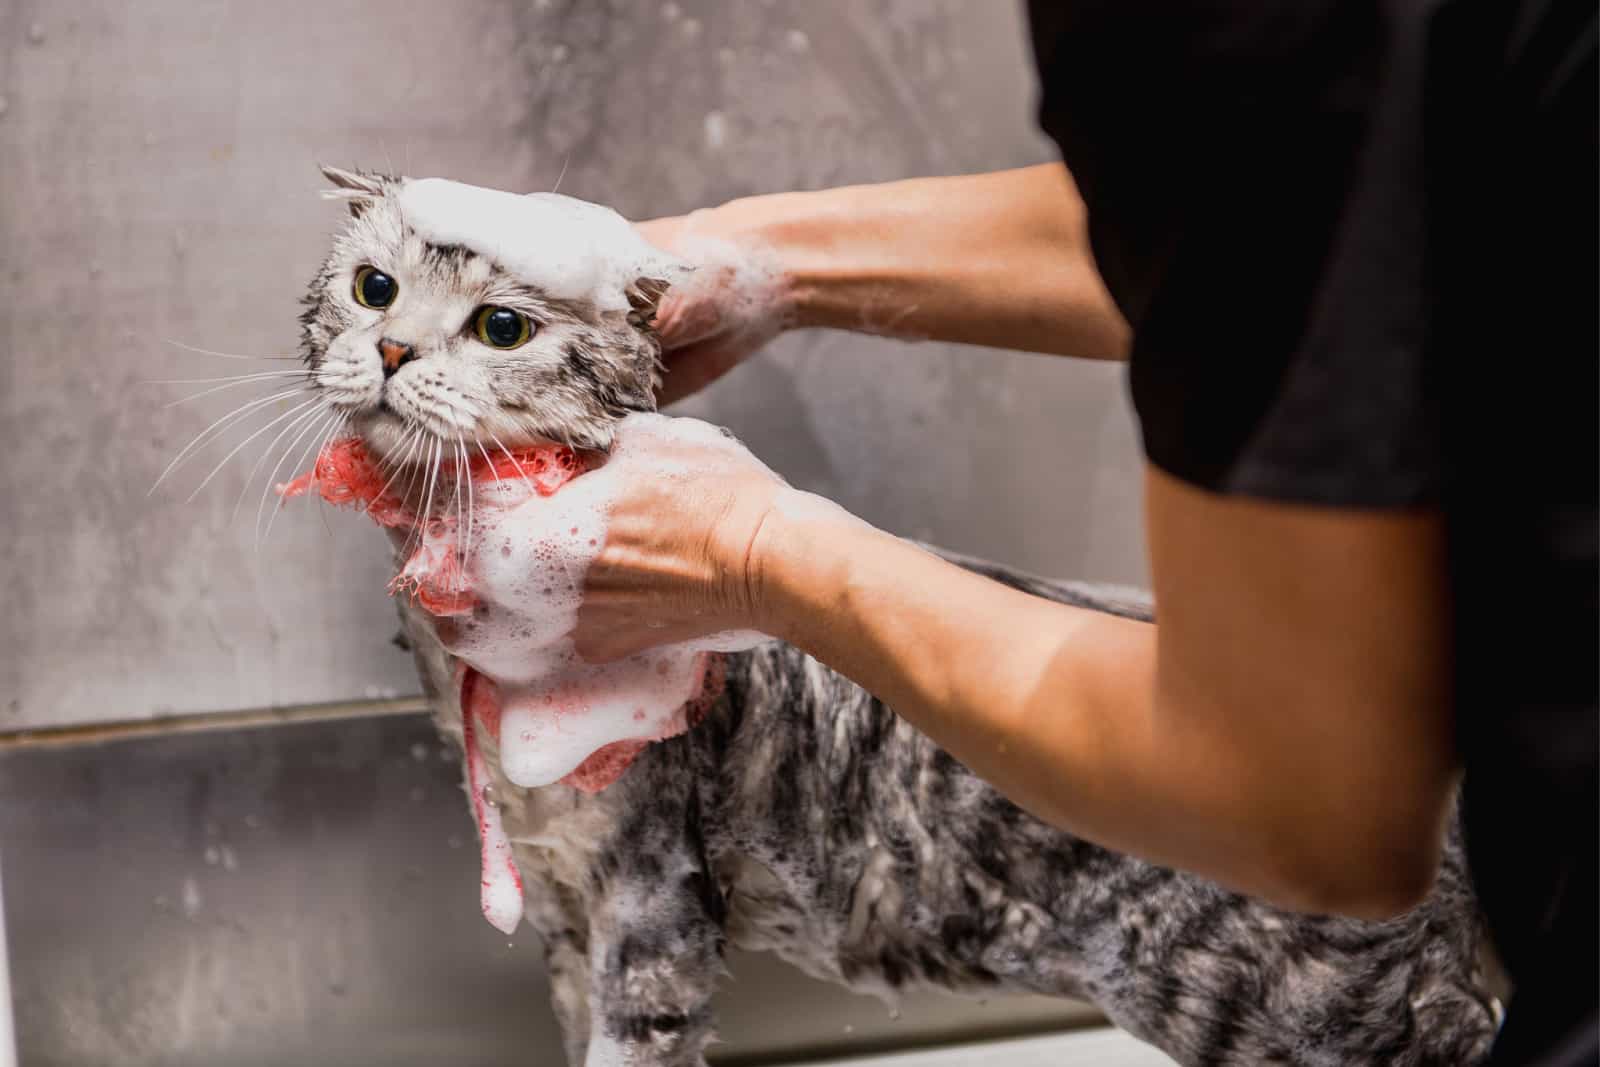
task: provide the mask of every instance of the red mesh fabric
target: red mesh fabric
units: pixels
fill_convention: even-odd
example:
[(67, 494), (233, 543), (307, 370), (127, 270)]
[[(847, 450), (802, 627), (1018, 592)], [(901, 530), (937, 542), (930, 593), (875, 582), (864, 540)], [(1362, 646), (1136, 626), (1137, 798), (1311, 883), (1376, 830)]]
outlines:
[[(415, 530), (420, 518), (397, 489), (414, 480), (384, 467), (356, 436), (331, 441), (319, 454), (312, 470), (276, 487), (281, 498), (288, 499), (314, 492), (331, 504), (363, 510), (382, 527)], [(436, 493), (434, 512), (417, 539), (417, 546), (387, 588), (391, 595), (408, 593), (423, 609), (438, 617), (469, 614), (476, 602), (463, 571), (457, 533), (458, 516), (450, 512), (451, 491)], [(509, 450), (493, 458), (477, 457), (469, 465), (472, 481), (480, 485), (486, 480), (525, 479), (540, 496), (548, 496), (585, 469), (576, 451), (558, 445)], [(441, 467), (439, 478), (454, 478), (454, 471)]]
[[(457, 527), (458, 515), (451, 511), (450, 469), (439, 470), (446, 488), (435, 493), (435, 510), (419, 532), (419, 517), (397, 489), (416, 479), (384, 468), (358, 437), (331, 441), (319, 454), (312, 470), (276, 487), (281, 498), (289, 499), (314, 493), (329, 503), (363, 511), (382, 527), (412, 531), (417, 545), (388, 586), (391, 595), (407, 593), (428, 613), (441, 617), (469, 614), (476, 602), (462, 564)], [(586, 469), (583, 457), (566, 447), (548, 446), (510, 450), (491, 459), (480, 457), (469, 466), (473, 482), (481, 487), (488, 480), (526, 480), (540, 496), (549, 496)], [(497, 738), (501, 713), (499, 691), (493, 680), (463, 664), (460, 691), (469, 761), (479, 758), (475, 738), (479, 731)], [(649, 740), (623, 740), (599, 748), (561, 782), (586, 793), (598, 793), (622, 776)], [(684, 707), (668, 736), (699, 723), (723, 688), (721, 657), (700, 656), (698, 695)], [(474, 804), (482, 807), (474, 787)], [(480, 824), (487, 815), (479, 810)]]

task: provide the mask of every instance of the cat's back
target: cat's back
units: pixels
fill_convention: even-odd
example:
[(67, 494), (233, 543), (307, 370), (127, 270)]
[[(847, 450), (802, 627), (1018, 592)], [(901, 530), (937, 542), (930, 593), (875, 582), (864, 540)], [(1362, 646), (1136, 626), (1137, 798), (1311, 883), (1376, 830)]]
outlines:
[[(812, 974), (885, 994), (922, 983), (976, 994), (1008, 990), (1088, 998), (1125, 1028), (1170, 1050), (1182, 1062), (1471, 1063), (1487, 1052), (1496, 1012), (1478, 970), (1479, 923), (1459, 842), (1453, 836), (1434, 893), (1414, 912), (1386, 924), (1292, 915), (1196, 878), (1111, 852), (1056, 829), (1022, 811), (869, 694), (793, 647), (776, 643), (726, 658), (723, 696), (711, 719), (692, 734), (708, 809), (707, 850), (728, 899), (728, 936), (741, 947), (773, 950)], [(1149, 605), (1137, 593), (1035, 579), (959, 557), (955, 561), (1036, 595), (1136, 618), (1149, 618)]]

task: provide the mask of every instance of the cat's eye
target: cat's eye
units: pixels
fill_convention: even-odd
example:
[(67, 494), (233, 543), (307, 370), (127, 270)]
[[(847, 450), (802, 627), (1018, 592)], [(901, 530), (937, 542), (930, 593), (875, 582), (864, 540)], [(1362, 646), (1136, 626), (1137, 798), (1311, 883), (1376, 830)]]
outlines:
[(397, 293), (398, 286), (393, 278), (371, 266), (363, 266), (356, 273), (353, 286), (353, 295), (358, 302), (368, 308), (381, 309), (391, 305)]
[(479, 340), (491, 347), (499, 349), (514, 349), (527, 342), (534, 333), (534, 326), (525, 315), (505, 307), (485, 306), (476, 315), (474, 329)]

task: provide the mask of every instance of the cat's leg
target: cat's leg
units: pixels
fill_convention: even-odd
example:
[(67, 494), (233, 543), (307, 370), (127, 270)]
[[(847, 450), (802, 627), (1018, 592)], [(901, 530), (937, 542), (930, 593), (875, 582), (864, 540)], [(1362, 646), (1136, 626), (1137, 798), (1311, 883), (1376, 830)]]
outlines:
[(526, 919), (538, 933), (543, 944), (552, 1008), (562, 1032), (564, 1053), (569, 1067), (584, 1067), (590, 1036), (589, 988), (590, 980), (587, 946), (587, 922), (559, 899), (559, 891), (553, 886), (535, 884), (530, 880), (526, 888)]
[(589, 1040), (585, 1067), (701, 1067), (704, 1051), (715, 1033), (711, 1000), (723, 963), (725, 904), (698, 841), (698, 816), (658, 794), (649, 804), (641, 804), (601, 856), (595, 876), (601, 892), (590, 913), (588, 964)]

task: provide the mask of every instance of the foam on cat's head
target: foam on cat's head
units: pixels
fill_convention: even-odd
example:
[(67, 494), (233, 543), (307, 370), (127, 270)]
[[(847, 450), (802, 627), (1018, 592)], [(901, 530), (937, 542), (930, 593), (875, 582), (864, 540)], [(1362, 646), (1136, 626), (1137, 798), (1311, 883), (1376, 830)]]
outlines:
[[(556, 194), (521, 195), (439, 179), (409, 179), (324, 168), (334, 187), (327, 194), (349, 204), (351, 216), (308, 292), (301, 337), (314, 384), (381, 457), (392, 457), (420, 430), (430, 440), (466, 442), (493, 449), (497, 439), (513, 447), (543, 441), (603, 451), (615, 422), (629, 412), (654, 410), (661, 346), (651, 325), (659, 302), (671, 284), (689, 273), (679, 261), (646, 242), (627, 221), (611, 209)], [(512, 310), (529, 325), (525, 342), (497, 348), (474, 329), (475, 315), (487, 308)], [(391, 302), (378, 308), (356, 297), (354, 279), (368, 266), (394, 279)], [(411, 353), (401, 365), (385, 367), (379, 344), (398, 344)]]
[(670, 284), (688, 272), (681, 262), (645, 241), (627, 220), (610, 208), (555, 193), (516, 194), (438, 178), (403, 180), (397, 195), (399, 207), (409, 225), (426, 240), (442, 245), (459, 245), (492, 260), (523, 283), (537, 288), (557, 299), (590, 302), (600, 310), (626, 312), (632, 306), (628, 295), (641, 279), (656, 279)]

